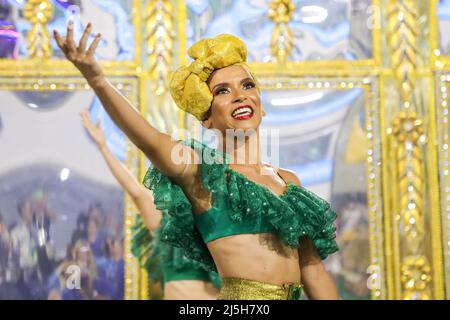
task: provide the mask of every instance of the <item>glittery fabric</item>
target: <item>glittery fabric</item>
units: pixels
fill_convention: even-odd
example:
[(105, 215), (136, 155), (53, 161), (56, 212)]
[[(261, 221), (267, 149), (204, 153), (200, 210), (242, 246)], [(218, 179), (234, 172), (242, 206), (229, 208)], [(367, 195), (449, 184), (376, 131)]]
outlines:
[(218, 300), (300, 300), (302, 288), (301, 283), (292, 283), (281, 285), (277, 285), (251, 280), (236, 278), (223, 278), (220, 293)]
[[(269, 226), (285, 245), (291, 248), (298, 248), (300, 236), (310, 236), (321, 258), (325, 259), (328, 255), (339, 250), (335, 240), (336, 232), (334, 221), (337, 215), (331, 208), (330, 204), (305, 188), (289, 183), (284, 194), (278, 196), (265, 187), (257, 184), (236, 171), (230, 168), (227, 155), (209, 147), (198, 141), (192, 139), (182, 142), (195, 150), (202, 158), (200, 169), (203, 186), (212, 194), (212, 210), (216, 214), (229, 215), (229, 225), (217, 225), (213, 228), (204, 232), (218, 232), (225, 227), (234, 231), (227, 234), (246, 233), (242, 228), (262, 220)], [(164, 213), (164, 219), (161, 223), (160, 238), (162, 242), (181, 249), (183, 255), (198, 262), (205, 270), (217, 271), (212, 257), (199, 230), (194, 217), (191, 204), (181, 187), (154, 167), (148, 170), (144, 180), (144, 185), (153, 192), (155, 206)]]
[[(153, 236), (144, 224), (141, 216), (137, 216), (135, 223), (132, 227), (132, 242), (131, 251), (143, 267), (145, 267), (152, 281), (165, 283), (170, 281), (179, 280), (198, 280), (212, 282), (216, 288), (220, 288), (221, 284), (221, 280), (217, 272), (205, 268), (200, 262), (187, 258), (183, 253), (182, 248), (176, 248), (166, 243), (160, 242), (160, 229)], [(168, 215), (164, 215), (162, 222), (163, 225)]]

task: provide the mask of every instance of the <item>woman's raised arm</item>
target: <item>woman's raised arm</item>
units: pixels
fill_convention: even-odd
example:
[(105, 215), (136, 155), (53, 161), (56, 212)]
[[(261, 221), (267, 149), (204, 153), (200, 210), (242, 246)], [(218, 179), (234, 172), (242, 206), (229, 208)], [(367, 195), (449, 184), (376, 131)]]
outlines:
[(105, 77), (99, 64), (95, 59), (94, 54), (101, 38), (101, 34), (97, 34), (91, 45), (87, 49), (87, 42), (92, 29), (91, 23), (88, 24), (77, 46), (73, 38), (73, 23), (69, 22), (66, 37), (61, 37), (58, 32), (54, 29), (54, 36), (59, 48), (62, 50), (65, 56), (82, 74), (95, 92), (105, 109), (112, 119), (137, 147), (151, 160), (152, 164), (164, 174), (181, 182), (194, 176), (197, 171), (197, 167), (193, 161), (173, 161), (172, 156), (172, 151), (175, 146), (179, 150), (183, 150), (184, 156), (189, 156), (191, 160), (196, 156), (195, 152), (190, 148), (183, 146), (168, 135), (160, 132), (150, 125), (121, 93), (117, 91)]
[(157, 209), (153, 202), (153, 198), (149, 191), (140, 183), (138, 181), (126, 167), (116, 158), (108, 147), (102, 130), (100, 127), (100, 121), (95, 126), (92, 122), (86, 109), (81, 114), (83, 124), (97, 145), (111, 172), (119, 183), (130, 196), (137, 207), (147, 228), (151, 231), (155, 231), (159, 226), (163, 214)]

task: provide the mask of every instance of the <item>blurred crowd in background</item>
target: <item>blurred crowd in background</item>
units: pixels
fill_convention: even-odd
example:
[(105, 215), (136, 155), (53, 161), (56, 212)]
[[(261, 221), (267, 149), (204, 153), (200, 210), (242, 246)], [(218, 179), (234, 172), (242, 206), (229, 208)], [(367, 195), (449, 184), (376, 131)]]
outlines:
[(123, 299), (124, 285), (123, 232), (116, 218), (112, 215), (105, 214), (101, 203), (92, 203), (84, 212), (80, 212), (77, 218), (76, 226), (71, 235), (71, 240), (67, 246), (66, 257), (62, 259), (56, 257), (54, 244), (51, 234), (52, 222), (58, 218), (58, 212), (53, 212), (44, 191), (40, 191), (20, 200), (17, 206), (17, 220), (8, 226), (3, 215), (14, 213), (0, 213), (0, 299), (60, 299), (64, 300), (107, 299)]

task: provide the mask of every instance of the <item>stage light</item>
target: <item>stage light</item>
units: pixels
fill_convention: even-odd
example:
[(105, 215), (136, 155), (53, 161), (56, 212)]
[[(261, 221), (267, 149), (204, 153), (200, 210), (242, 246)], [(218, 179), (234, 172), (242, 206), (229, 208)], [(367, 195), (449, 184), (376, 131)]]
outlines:
[(320, 92), (312, 94), (298, 97), (286, 98), (276, 98), (271, 100), (271, 104), (274, 106), (284, 106), (297, 105), (312, 102), (321, 99), (325, 95), (321, 92)]
[(328, 10), (325, 8), (318, 6), (313, 5), (309, 6), (303, 6), (301, 9), (302, 22), (307, 23), (320, 23), (324, 21), (325, 21), (328, 16)]
[(70, 174), (70, 170), (67, 168), (63, 168), (61, 171), (60, 176), (60, 180), (63, 181), (67, 180), (68, 179)]

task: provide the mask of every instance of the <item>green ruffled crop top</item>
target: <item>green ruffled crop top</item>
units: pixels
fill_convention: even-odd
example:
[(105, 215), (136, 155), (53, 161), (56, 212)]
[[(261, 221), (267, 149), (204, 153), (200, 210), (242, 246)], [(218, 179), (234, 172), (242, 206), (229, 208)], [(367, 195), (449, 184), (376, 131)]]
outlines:
[(160, 228), (160, 236), (162, 241), (181, 249), (186, 257), (194, 260), (207, 270), (216, 271), (214, 262), (205, 244), (219, 238), (235, 234), (272, 232), (278, 235), (285, 245), (292, 248), (298, 248), (300, 236), (309, 236), (312, 240), (322, 259), (339, 250), (335, 241), (335, 230), (334, 221), (337, 215), (331, 208), (329, 203), (302, 187), (289, 183), (282, 195), (278, 196), (267, 188), (250, 180), (243, 175), (229, 167), (229, 157), (217, 150), (211, 148), (191, 138), (191, 140), (181, 142), (194, 149), (201, 157), (200, 172), (203, 185), (212, 195), (212, 207), (202, 214), (194, 217), (191, 204), (179, 185), (153, 167), (149, 169), (144, 179), (144, 185), (153, 191), (155, 206), (167, 216)]
[[(200, 215), (194, 216), (194, 222), (205, 243), (227, 236), (242, 234), (256, 234), (261, 233), (276, 232), (275, 228), (270, 222), (265, 215), (258, 215), (250, 216), (251, 208), (245, 208), (249, 215), (247, 219), (241, 219), (238, 224), (232, 219), (233, 213), (233, 209), (230, 202), (226, 201), (226, 197), (222, 199), (222, 201), (217, 201), (213, 207)], [(258, 192), (253, 192), (249, 195), (251, 196), (250, 201), (258, 201), (257, 196)], [(249, 180), (244, 182), (245, 188), (250, 188), (252, 183), (257, 185)], [(267, 201), (262, 203), (263, 206), (268, 206), (269, 202)], [(234, 197), (234, 193), (230, 193), (229, 197)], [(289, 188), (290, 184), (286, 187)]]

